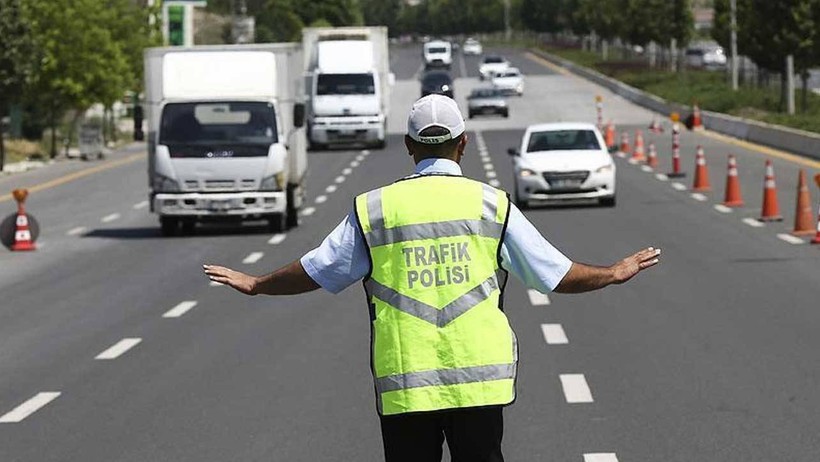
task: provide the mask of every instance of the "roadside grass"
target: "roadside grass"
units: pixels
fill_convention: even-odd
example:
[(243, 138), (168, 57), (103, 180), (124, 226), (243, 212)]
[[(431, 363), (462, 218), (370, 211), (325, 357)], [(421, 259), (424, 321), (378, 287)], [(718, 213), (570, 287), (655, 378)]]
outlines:
[(8, 164), (28, 160), (41, 160), (47, 157), (46, 152), (41, 144), (37, 142), (19, 139), (7, 140), (9, 139), (4, 139), (5, 153), (5, 163)]
[(650, 69), (645, 63), (634, 60), (619, 60), (615, 58), (604, 62), (597, 53), (579, 50), (550, 47), (543, 47), (546, 51), (617, 79), (625, 83), (670, 101), (686, 105), (697, 102), (702, 109), (814, 132), (820, 132), (820, 96), (812, 93), (808, 95), (806, 112), (800, 113), (802, 93), (799, 89), (795, 95), (798, 113), (790, 116), (780, 111), (780, 98), (779, 91), (775, 89), (749, 87), (743, 86), (736, 92), (732, 91), (723, 72), (714, 72), (690, 69), (677, 73), (656, 69)]

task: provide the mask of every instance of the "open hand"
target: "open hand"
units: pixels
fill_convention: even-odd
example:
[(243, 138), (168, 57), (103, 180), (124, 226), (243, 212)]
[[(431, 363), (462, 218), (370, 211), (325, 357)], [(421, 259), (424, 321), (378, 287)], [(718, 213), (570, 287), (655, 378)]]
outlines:
[(257, 278), (253, 276), (221, 266), (211, 265), (203, 265), (203, 269), (206, 275), (213, 281), (227, 285), (247, 295), (257, 295), (256, 286), (257, 288)]
[(651, 267), (659, 263), (659, 256), (662, 250), (650, 247), (634, 254), (620, 261), (613, 266), (614, 284), (621, 284), (626, 282), (636, 275), (641, 271)]

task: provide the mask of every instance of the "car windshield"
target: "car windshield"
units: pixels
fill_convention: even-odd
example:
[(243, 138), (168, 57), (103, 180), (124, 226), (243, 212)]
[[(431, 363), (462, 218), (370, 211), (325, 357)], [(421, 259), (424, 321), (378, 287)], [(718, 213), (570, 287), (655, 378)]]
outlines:
[(222, 145), (226, 144), (267, 146), (277, 142), (277, 133), (274, 107), (271, 103), (257, 102), (210, 102), (206, 103), (172, 103), (165, 106), (162, 112), (159, 139), (161, 145)]
[(441, 53), (446, 53), (447, 51), (448, 50), (444, 47), (431, 47), (429, 48), (428, 49), (428, 53), (438, 54)]
[(518, 77), (520, 74), (518, 72), (512, 71), (513, 72), (509, 71), (505, 72), (496, 74), (496, 76), (501, 78), (508, 77)]
[(596, 150), (600, 149), (600, 145), (595, 134), (592, 130), (556, 130), (552, 131), (533, 132), (530, 136), (527, 147), (527, 152), (549, 151), (562, 150)]
[(504, 62), (503, 58), (496, 56), (490, 56), (485, 58), (483, 62), (487, 64), (491, 64), (502, 63)]
[(375, 94), (375, 88), (374, 79), (372, 74), (320, 74), (317, 83), (317, 95), (370, 95)]

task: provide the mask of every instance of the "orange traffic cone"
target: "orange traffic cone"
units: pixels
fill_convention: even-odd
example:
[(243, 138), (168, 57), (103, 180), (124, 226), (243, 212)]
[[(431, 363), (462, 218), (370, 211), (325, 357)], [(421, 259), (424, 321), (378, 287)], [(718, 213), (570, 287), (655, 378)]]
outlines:
[(811, 199), (809, 190), (805, 175), (805, 171), (800, 168), (799, 175), (799, 179), (797, 191), (797, 197), (794, 229), (792, 233), (796, 235), (809, 235), (814, 233), (813, 213), (811, 203)]
[(696, 166), (693, 186), (692, 191), (710, 191), (711, 189), (706, 161), (704, 151), (701, 146), (697, 146), (696, 155)]
[(663, 128), (660, 124), (656, 116), (653, 116), (652, 122), (650, 124), (648, 128), (651, 132), (656, 133), (661, 133), (663, 132)]
[(782, 221), (783, 218), (779, 211), (779, 205), (777, 197), (777, 191), (772, 161), (767, 159), (766, 164), (766, 171), (764, 183), (764, 193), (761, 217), (758, 219), (765, 222), (770, 221)]
[(656, 148), (654, 142), (649, 144), (648, 154), (647, 165), (653, 169), (656, 169), (658, 165), (658, 161)]
[(615, 130), (611, 120), (610, 120), (606, 127), (605, 136), (605, 141), (607, 148), (611, 151), (615, 149), (616, 145), (616, 141), (615, 136), (616, 138)]
[(742, 199), (738, 175), (736, 159), (734, 155), (729, 155), (727, 179), (726, 183), (724, 200), (723, 205), (730, 207), (740, 207), (744, 205), (743, 199)]
[(13, 195), (18, 203), (18, 211), (16, 219), (16, 227), (14, 241), (11, 247), (11, 251), (31, 251), (36, 249), (33, 242), (28, 216), (26, 214), (24, 204), (26, 198), (28, 194), (27, 190), (21, 189), (13, 190)]
[(630, 155), (631, 151), (629, 144), (629, 136), (627, 132), (622, 132), (621, 137), (620, 147), (618, 153), (620, 157), (626, 157), (629, 153)]
[(637, 162), (643, 162), (646, 158), (644, 148), (644, 141), (642, 133), (640, 130), (637, 130), (635, 136), (635, 144), (632, 156), (630, 161)]
[(820, 244), (820, 207), (818, 207), (818, 217), (816, 234), (814, 238), (812, 239), (811, 244)]
[(696, 102), (693, 104), (692, 125), (691, 130), (703, 130), (702, 118), (700, 109)]

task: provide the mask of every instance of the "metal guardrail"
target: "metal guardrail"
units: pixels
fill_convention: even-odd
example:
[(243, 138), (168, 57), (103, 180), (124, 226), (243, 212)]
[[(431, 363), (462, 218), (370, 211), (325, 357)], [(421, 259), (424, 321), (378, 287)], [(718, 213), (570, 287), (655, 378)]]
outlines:
[[(798, 154), (814, 159), (820, 160), (820, 134), (761, 122), (710, 111), (702, 111), (703, 124), (707, 129), (743, 140)], [(682, 114), (693, 112), (691, 107), (669, 102), (657, 96), (648, 93), (593, 70), (541, 50), (532, 48), (531, 52), (575, 74), (593, 82), (632, 102), (650, 110), (666, 115), (676, 111)]]

